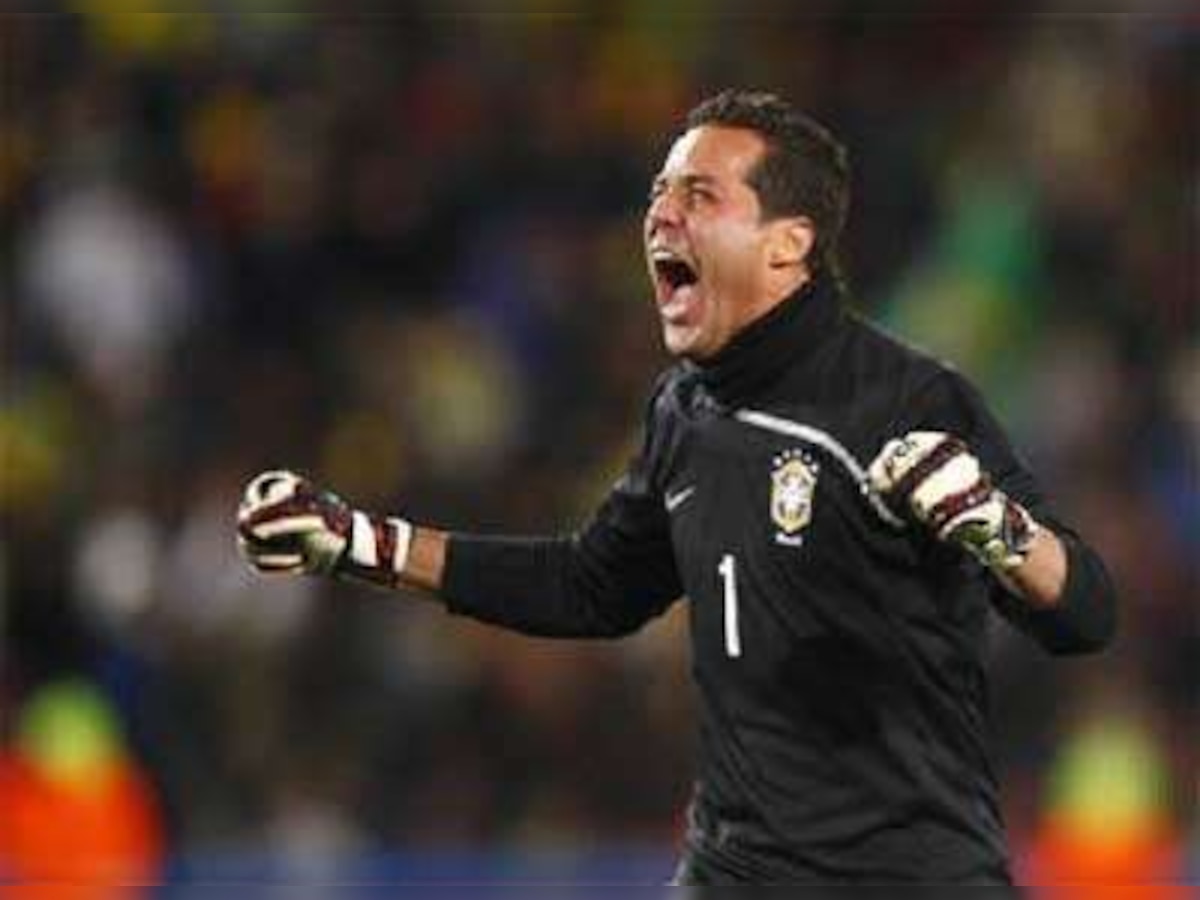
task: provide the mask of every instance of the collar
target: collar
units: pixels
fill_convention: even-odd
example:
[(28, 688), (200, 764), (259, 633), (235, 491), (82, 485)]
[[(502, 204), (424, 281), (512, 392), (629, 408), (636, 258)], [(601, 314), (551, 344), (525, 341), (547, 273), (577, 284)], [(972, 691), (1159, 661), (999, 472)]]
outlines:
[(740, 406), (756, 397), (780, 378), (788, 368), (806, 360), (829, 338), (842, 316), (840, 292), (831, 278), (818, 276), (801, 287), (768, 312), (745, 327), (712, 359), (695, 363), (701, 383), (718, 402), (729, 407)]

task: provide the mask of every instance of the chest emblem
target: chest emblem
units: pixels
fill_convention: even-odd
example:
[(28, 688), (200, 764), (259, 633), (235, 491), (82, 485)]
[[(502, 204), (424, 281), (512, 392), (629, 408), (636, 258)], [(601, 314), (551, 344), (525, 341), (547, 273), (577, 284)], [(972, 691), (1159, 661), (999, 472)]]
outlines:
[(814, 491), (820, 466), (809, 454), (799, 449), (790, 449), (774, 456), (771, 475), (770, 512), (773, 523), (777, 526), (776, 541), (786, 545), (799, 546), (802, 542), (802, 530), (811, 522)]

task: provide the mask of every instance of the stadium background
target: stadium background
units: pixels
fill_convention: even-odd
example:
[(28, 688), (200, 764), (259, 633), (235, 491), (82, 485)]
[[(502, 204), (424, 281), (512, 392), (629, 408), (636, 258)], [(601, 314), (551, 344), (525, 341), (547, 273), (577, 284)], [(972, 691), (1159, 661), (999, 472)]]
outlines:
[(1101, 658), (1052, 662), (1002, 628), (994, 641), (996, 743), (1020, 873), (1026, 879), (1179, 880), (1200, 872), (1197, 592), (1200, 347), (1197, 341), (1198, 19), (1167, 2), (1082, 15), (1071, 5), (1010, 4), (1002, 15), (960, 0), (882, 16), (851, 0), (765, 4), (749, 16), (731, 2), (646, 4), (557, 0), (451, 13), (430, 0), (384, 16), (362, 2), (221, 2), (207, 12), (137, 15), (155, 4), (83, 0), (1, 18), (0, 231), (4, 264), (0, 399), (0, 876), (208, 877), (661, 880), (668, 872), (688, 784), (691, 731), (682, 616), (677, 613), (622, 644), (551, 644), (505, 635), (354, 586), (251, 578), (234, 554), (232, 515), (245, 477), (268, 465), (302, 467), (361, 505), (451, 526), (535, 531), (577, 524), (628, 457), (651, 375), (663, 362), (640, 257), (639, 220), (646, 188), (685, 109), (727, 84), (774, 86), (835, 128), (856, 158), (855, 202), (845, 248), (858, 306), (974, 376), (1045, 483), (1112, 565), (1124, 604), (1120, 643)]

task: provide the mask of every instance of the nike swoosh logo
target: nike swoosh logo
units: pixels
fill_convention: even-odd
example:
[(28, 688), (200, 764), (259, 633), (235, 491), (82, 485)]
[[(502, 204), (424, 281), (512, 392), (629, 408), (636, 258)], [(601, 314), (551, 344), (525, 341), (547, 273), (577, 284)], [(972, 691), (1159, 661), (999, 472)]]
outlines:
[(672, 513), (685, 503), (697, 489), (693, 484), (680, 490), (674, 493), (667, 493), (664, 498), (664, 504), (668, 513)]

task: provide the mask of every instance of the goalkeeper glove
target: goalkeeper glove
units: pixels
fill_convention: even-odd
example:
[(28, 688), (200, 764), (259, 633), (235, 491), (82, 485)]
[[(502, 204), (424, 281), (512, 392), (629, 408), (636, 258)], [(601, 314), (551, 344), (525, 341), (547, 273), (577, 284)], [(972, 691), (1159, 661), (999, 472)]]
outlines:
[(381, 518), (353, 509), (333, 492), (321, 490), (304, 478), (286, 469), (261, 473), (247, 484), (238, 512), (237, 542), (242, 555), (257, 572), (270, 573), (347, 575), (388, 586), (395, 585), (406, 564), (413, 531), (411, 524), (402, 518)]
[(870, 466), (869, 476), (874, 489), (895, 506), (906, 507), (913, 518), (930, 528), (939, 540), (959, 545), (987, 567), (1002, 576), (1020, 566), (1027, 556), (1039, 527), (1027, 510), (993, 485), (990, 478), (962, 440), (944, 432), (914, 431), (901, 438), (888, 441)]

